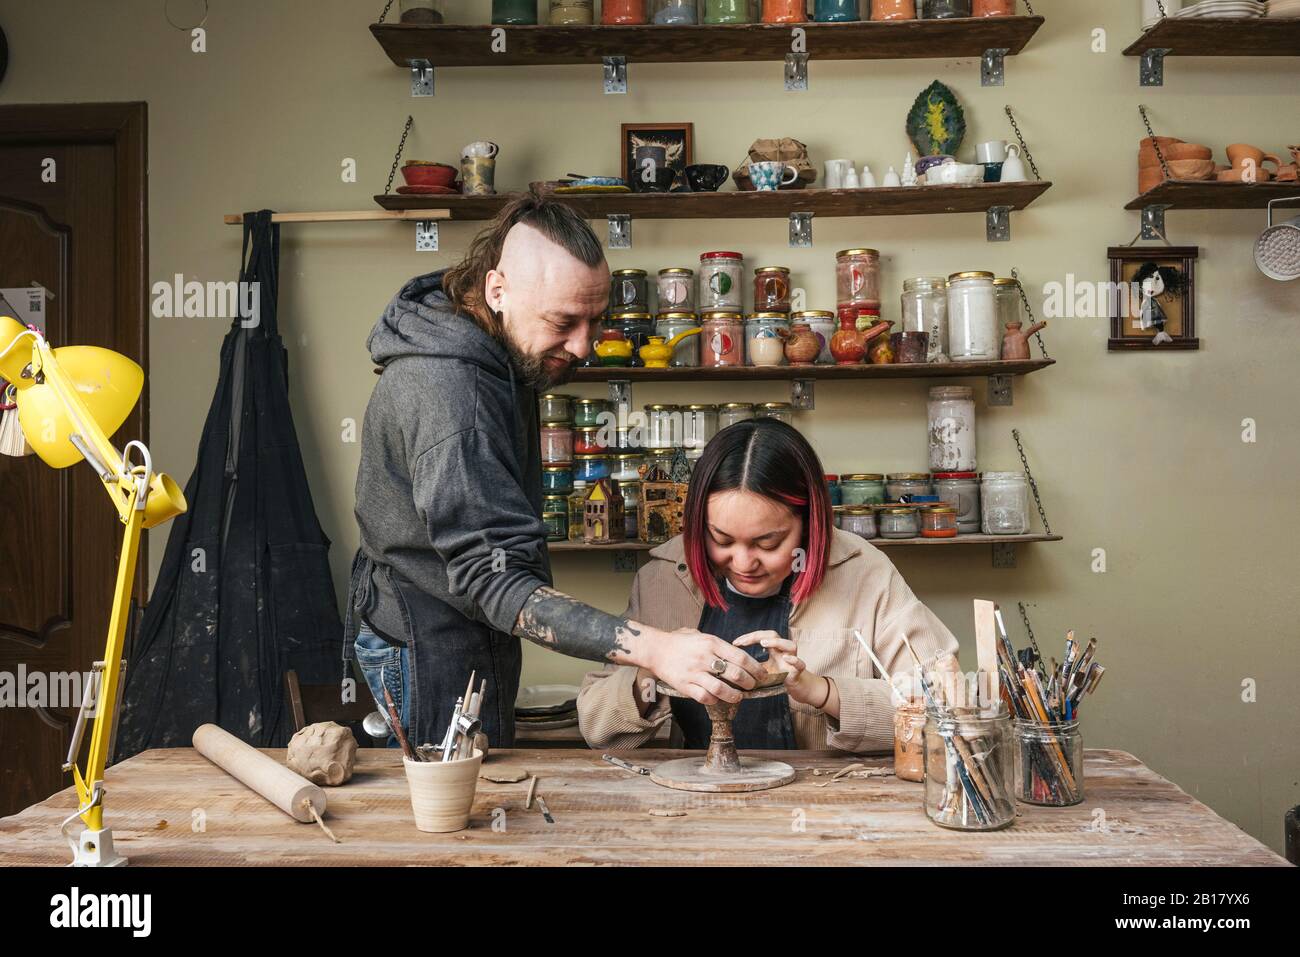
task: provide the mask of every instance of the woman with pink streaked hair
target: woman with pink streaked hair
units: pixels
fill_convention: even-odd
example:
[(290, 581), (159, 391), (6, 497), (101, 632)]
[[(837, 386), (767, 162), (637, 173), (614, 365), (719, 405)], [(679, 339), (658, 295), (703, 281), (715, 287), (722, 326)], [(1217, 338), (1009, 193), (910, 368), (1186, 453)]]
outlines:
[[(956, 671), (957, 642), (940, 620), (916, 598), (888, 559), (867, 541), (835, 528), (822, 465), (806, 439), (795, 429), (771, 418), (740, 422), (719, 432), (705, 449), (691, 476), (681, 535), (654, 549), (634, 581), (627, 617), (667, 630), (690, 628), (732, 642), (763, 662), (774, 656), (786, 673), (785, 694), (744, 701), (732, 726), (739, 749), (837, 749), (854, 752), (892, 749), (895, 698), (853, 633), (859, 632), (891, 674), (911, 674), (914, 665), (903, 640), (904, 634), (927, 665)], [(634, 666), (618, 666), (587, 674), (578, 701), (580, 726), (591, 747), (625, 749), (646, 744), (670, 715), (688, 749), (707, 748), (711, 725), (701, 701), (709, 704), (709, 687), (685, 689), (690, 699), (658, 695), (652, 675)]]

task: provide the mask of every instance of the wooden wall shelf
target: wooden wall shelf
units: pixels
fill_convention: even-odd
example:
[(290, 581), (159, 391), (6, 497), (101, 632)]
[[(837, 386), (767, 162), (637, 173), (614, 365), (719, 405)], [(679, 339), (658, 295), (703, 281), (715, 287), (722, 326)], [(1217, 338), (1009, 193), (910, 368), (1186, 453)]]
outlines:
[(1260, 18), (1236, 19), (1165, 18), (1150, 28), (1124, 50), (1125, 56), (1139, 56), (1151, 50), (1167, 50), (1166, 56), (1245, 57), (1272, 56), (1300, 56), (1300, 19), (1276, 18)]
[(1270, 200), (1300, 196), (1300, 182), (1270, 182), (1249, 184), (1213, 181), (1166, 181), (1135, 198), (1124, 207), (1128, 210), (1140, 210), (1155, 206), (1163, 206), (1174, 209), (1264, 209)]
[[(625, 213), (635, 219), (693, 219), (784, 218), (795, 212), (809, 212), (818, 217), (853, 217), (987, 212), (994, 207), (1026, 208), (1053, 185), (1049, 180), (1024, 182), (861, 189), (816, 189), (765, 191), (727, 191), (708, 193), (646, 193), (550, 194), (582, 211), (590, 219)], [(453, 221), (490, 219), (505, 204), (521, 194), (509, 193), (489, 197), (386, 194), (373, 197), (386, 210), (414, 210), (447, 209)]]
[[(395, 66), (409, 68), (413, 61), (424, 60), (435, 67), (601, 64), (604, 56), (622, 56), (629, 62), (734, 62), (756, 60), (783, 60), (792, 47), (790, 24), (517, 26), (375, 23), (369, 28)], [(1045, 20), (1040, 15), (952, 20), (797, 24), (807, 33), (807, 51), (811, 60), (861, 60), (982, 57), (989, 49), (1007, 49), (1011, 55), (1020, 53)], [(491, 50), (493, 30), (505, 29), (506, 49), (500, 53)]]
[[(947, 539), (910, 538), (906, 539), (870, 539), (871, 544), (880, 547), (917, 546), (1002, 545), (1012, 545), (1029, 543), (1062, 541), (1063, 537), (1059, 535), (1031, 534), (1021, 535), (998, 535), (969, 534)], [(647, 551), (658, 546), (639, 542), (627, 542), (604, 545), (587, 545), (579, 541), (547, 542), (550, 552), (596, 552)]]
[(762, 367), (751, 366), (650, 369), (645, 368), (605, 367), (577, 368), (572, 381), (576, 383), (627, 380), (633, 383), (697, 381), (786, 381), (796, 379), (839, 380), (923, 378), (949, 378), (1022, 375), (1044, 369), (1056, 363), (1050, 359), (1027, 360), (838, 366), (832, 365)]

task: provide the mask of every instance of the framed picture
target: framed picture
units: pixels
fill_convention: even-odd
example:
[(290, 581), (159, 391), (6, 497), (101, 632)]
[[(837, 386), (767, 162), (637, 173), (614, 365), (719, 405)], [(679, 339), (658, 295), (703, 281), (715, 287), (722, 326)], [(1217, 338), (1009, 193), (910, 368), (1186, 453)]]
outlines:
[(644, 175), (647, 165), (666, 166), (675, 172), (668, 189), (681, 190), (686, 188), (684, 169), (693, 163), (693, 123), (639, 124), (624, 123), (621, 127), (621, 174), (634, 191), (667, 191), (662, 188), (656, 189), (652, 180), (647, 180)]
[(1198, 247), (1125, 247), (1109, 247), (1111, 293), (1108, 297), (1111, 329), (1108, 347), (1111, 351), (1138, 349), (1199, 349), (1195, 326), (1195, 265), (1199, 252)]

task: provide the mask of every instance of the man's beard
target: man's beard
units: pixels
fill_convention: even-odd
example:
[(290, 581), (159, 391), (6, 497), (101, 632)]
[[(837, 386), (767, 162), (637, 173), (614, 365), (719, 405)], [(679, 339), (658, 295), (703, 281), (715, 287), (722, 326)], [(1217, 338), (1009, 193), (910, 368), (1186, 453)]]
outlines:
[(566, 351), (560, 356), (550, 356), (549, 358), (566, 358), (566, 364), (558, 370), (547, 366), (547, 356), (536, 356), (527, 354), (517, 346), (507, 331), (504, 336), (504, 343), (512, 363), (519, 378), (529, 387), (536, 390), (547, 390), (567, 382), (572, 378), (577, 359)]

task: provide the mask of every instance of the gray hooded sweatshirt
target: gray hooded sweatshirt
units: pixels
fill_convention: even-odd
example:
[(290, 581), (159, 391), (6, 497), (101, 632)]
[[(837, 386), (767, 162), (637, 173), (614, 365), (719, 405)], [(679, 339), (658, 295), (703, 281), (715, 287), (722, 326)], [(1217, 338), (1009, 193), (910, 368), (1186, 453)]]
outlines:
[[(468, 317), (455, 312), (441, 288), (442, 271), (412, 279), (391, 302), (367, 340), (372, 357), (382, 370), (366, 411), (355, 497), (361, 544), (353, 566), (346, 647), (350, 656), (358, 614), (386, 640), (412, 648), (417, 674), (430, 663), (457, 672), (461, 686), (484, 654), (517, 676), (520, 647), (511, 633), (527, 596), (552, 582), (542, 520), (541, 462), (535, 391), (518, 381), (505, 348)], [(450, 711), (450, 699), (435, 704)], [(412, 688), (413, 706), (422, 695)]]

